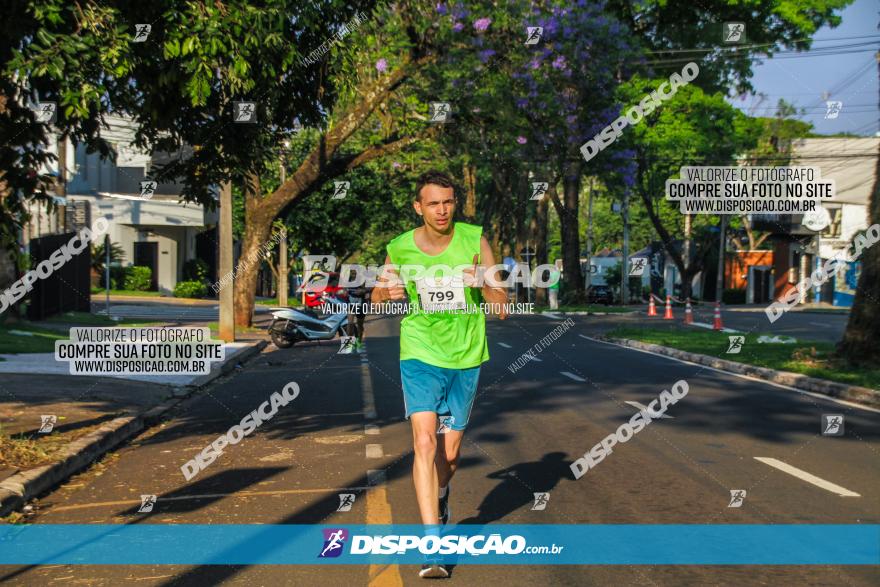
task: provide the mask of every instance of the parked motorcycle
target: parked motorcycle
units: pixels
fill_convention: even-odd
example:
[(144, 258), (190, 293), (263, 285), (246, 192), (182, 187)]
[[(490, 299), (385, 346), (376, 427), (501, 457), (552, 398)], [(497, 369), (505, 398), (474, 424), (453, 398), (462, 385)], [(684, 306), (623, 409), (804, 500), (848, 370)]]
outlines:
[(323, 294), (322, 299), (333, 306), (338, 311), (330, 314), (320, 314), (309, 308), (301, 307), (285, 309), (273, 312), (273, 318), (268, 330), (272, 342), (279, 348), (288, 348), (301, 341), (328, 340), (338, 335), (345, 336), (348, 330), (348, 303), (337, 297)]

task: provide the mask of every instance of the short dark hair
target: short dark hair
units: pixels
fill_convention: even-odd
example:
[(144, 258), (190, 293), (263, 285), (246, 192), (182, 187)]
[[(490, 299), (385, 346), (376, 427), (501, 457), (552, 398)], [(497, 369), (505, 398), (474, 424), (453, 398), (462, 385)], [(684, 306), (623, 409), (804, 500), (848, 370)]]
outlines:
[(454, 197), (457, 193), (457, 188), (452, 178), (445, 172), (434, 170), (430, 170), (420, 175), (417, 180), (414, 200), (420, 201), (420, 192), (423, 187), (430, 184), (446, 188), (452, 188)]

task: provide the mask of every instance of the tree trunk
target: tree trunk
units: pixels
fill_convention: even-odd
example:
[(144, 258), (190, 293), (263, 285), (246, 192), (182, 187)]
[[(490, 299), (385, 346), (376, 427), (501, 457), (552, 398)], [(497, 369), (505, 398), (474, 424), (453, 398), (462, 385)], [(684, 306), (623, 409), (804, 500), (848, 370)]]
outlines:
[[(691, 258), (692, 236), (692, 215), (685, 214), (684, 223), (685, 221), (684, 232), (684, 252), (683, 256), (687, 269), (690, 269), (692, 264)], [(682, 299), (687, 299), (691, 297), (691, 286), (692, 276), (687, 276), (682, 272), (682, 284), (681, 295)]]
[[(845, 333), (838, 347), (838, 353), (855, 365), (870, 365), (876, 367), (880, 364), (880, 299), (880, 243), (876, 243), (865, 250), (860, 258), (861, 272), (857, 286), (854, 302)], [(869, 206), (869, 226), (880, 223), (880, 158), (877, 162), (874, 187)]]
[(262, 258), (261, 249), (269, 239), (274, 215), (261, 198), (260, 180), (258, 175), (250, 173), (244, 185), (245, 221), (246, 228), (238, 264), (236, 268), (234, 283), (234, 310), (236, 326), (251, 327), (254, 309), (257, 281)]
[(477, 171), (476, 166), (471, 163), (465, 163), (463, 166), (463, 179), (465, 194), (465, 199), (463, 213), (464, 220), (472, 224), (476, 216), (476, 191)]
[(560, 216), (562, 239), (563, 269), (565, 276), (565, 286), (567, 290), (574, 293), (578, 299), (584, 296), (584, 282), (580, 264), (579, 221), (579, 201), (581, 182), (581, 160), (576, 160), (568, 164), (563, 179), (564, 214)]
[[(537, 202), (536, 213), (533, 221), (534, 227), (533, 233), (535, 236), (535, 259), (538, 266), (548, 263), (548, 255), (549, 253), (547, 244), (548, 220), (548, 198), (545, 197)], [(548, 303), (546, 288), (537, 288), (536, 293), (536, 304), (543, 305)]]

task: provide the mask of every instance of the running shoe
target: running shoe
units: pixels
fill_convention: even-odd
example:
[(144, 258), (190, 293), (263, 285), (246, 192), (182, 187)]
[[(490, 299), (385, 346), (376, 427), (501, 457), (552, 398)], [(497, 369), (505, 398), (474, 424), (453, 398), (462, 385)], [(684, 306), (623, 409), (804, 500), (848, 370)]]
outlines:
[(449, 573), (445, 565), (434, 563), (423, 564), (419, 573), (420, 578), (449, 578)]

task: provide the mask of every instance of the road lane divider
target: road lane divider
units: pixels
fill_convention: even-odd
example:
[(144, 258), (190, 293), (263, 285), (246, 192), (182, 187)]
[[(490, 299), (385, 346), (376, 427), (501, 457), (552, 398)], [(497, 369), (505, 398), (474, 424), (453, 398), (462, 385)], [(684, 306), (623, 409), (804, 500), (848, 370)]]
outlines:
[(820, 478), (807, 472), (774, 458), (762, 457), (753, 457), (758, 461), (768, 465), (804, 481), (833, 493), (835, 493), (842, 497), (861, 497), (861, 495), (833, 483)]

